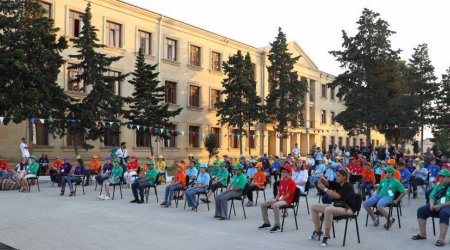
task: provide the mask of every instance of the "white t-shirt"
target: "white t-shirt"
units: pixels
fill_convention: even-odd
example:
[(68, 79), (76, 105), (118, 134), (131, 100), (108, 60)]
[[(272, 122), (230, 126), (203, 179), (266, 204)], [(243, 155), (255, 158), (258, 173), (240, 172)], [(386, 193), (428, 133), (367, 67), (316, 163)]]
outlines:
[(292, 177), (297, 186), (301, 191), (303, 194), (305, 191), (305, 186), (302, 186), (297, 183), (304, 182), (306, 183), (308, 179), (308, 171), (306, 170), (301, 170), (299, 171), (294, 171)]
[(21, 151), (22, 157), (28, 157), (26, 158), (30, 157), (30, 155), (27, 144), (22, 142), (20, 145), (20, 149)]
[(117, 157), (122, 158), (126, 158), (128, 155), (128, 153), (126, 149), (124, 151), (122, 148), (118, 148), (120, 149), (117, 149), (116, 154)]
[(293, 152), (294, 155), (299, 155), (300, 153), (300, 148), (298, 147), (294, 147)]

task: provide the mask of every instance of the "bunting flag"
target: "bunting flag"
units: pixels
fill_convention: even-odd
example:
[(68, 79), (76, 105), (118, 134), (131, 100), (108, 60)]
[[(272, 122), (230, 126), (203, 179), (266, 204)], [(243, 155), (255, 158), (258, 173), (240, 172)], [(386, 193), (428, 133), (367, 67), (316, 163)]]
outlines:
[(31, 123), (34, 124), (35, 124), (35, 118), (31, 118)]
[(48, 121), (49, 123), (53, 123), (53, 119), (51, 118), (49, 118)]
[(106, 122), (104, 121), (102, 121), (103, 128), (104, 127), (106, 126)]
[(137, 130), (141, 129), (140, 128), (140, 125), (136, 125)]
[(133, 129), (134, 124), (133, 126), (133, 124), (129, 124), (131, 130), (132, 129)]
[(99, 121), (95, 121), (96, 126), (98, 127), (99, 125)]
[(109, 123), (111, 127), (113, 124), (113, 122), (111, 121)]
[(0, 123), (3, 123), (4, 119), (4, 117), (0, 117)]
[(39, 119), (41, 123), (41, 124), (45, 124), (45, 120), (43, 119)]

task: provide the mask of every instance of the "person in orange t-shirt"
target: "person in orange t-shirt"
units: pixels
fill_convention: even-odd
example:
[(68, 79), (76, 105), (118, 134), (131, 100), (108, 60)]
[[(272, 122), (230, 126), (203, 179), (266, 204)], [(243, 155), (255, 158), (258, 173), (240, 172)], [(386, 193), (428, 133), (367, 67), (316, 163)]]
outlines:
[(172, 198), (173, 200), (174, 192), (177, 190), (185, 187), (186, 185), (186, 178), (185, 169), (184, 165), (183, 165), (179, 163), (176, 164), (177, 170), (175, 173), (172, 181), (171, 184), (167, 185), (165, 191), (165, 199), (163, 203), (161, 203), (161, 206), (167, 207), (171, 206)]
[(266, 176), (264, 172), (263, 170), (262, 172), (262, 162), (257, 162), (255, 167), (257, 170), (253, 176), (252, 181), (253, 182), (248, 185), (247, 194), (248, 200), (249, 200), (246, 206), (249, 207), (253, 206), (253, 191), (260, 189), (263, 189), (266, 182)]
[(97, 175), (99, 172), (101, 168), (101, 164), (98, 160), (98, 156), (97, 155), (93, 155), (92, 157), (92, 161), (89, 163), (89, 167), (85, 172), (85, 186), (88, 186), (89, 184), (90, 177), (93, 175)]
[[(400, 181), (401, 183), (401, 174), (397, 168), (396, 163), (397, 162), (393, 159), (390, 159), (387, 161), (387, 165), (393, 167), (395, 170), (394, 174), (394, 178)], [(385, 177), (385, 173), (383, 170), (383, 173), (382, 173), (380, 181), (384, 179)]]
[(65, 161), (61, 160), (59, 156), (57, 156), (54, 162), (53, 162), (49, 171), (49, 174), (52, 182), (58, 182), (57, 176), (64, 162)]
[(359, 186), (360, 193), (362, 194), (363, 200), (365, 200), (365, 198), (367, 191), (368, 191), (375, 186), (376, 182), (375, 175), (370, 163), (366, 161), (365, 166), (362, 172), (362, 178), (363, 176), (362, 182)]

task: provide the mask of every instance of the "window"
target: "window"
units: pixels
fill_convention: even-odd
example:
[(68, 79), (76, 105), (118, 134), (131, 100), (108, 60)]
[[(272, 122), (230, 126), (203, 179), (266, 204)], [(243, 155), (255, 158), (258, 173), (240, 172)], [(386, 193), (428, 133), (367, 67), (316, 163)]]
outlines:
[(199, 46), (191, 45), (190, 48), (190, 65), (196, 66), (199, 67), (201, 66), (201, 48)]
[(348, 136), (346, 139), (346, 145), (347, 147), (350, 146), (350, 139)]
[(335, 144), (335, 138), (336, 137), (332, 136), (330, 138), (331, 143), (330, 141), (332, 148)]
[(322, 136), (322, 145), (321, 149), (324, 150), (325, 148), (325, 151), (327, 147), (326, 144), (327, 146), (326, 141), (326, 136)]
[(376, 140), (376, 146), (379, 146), (379, 140)]
[(343, 101), (343, 97), (341, 96), (338, 97), (339, 102), (342, 102)]
[[(111, 85), (112, 90), (114, 94), (115, 95), (120, 96), (121, 94), (121, 82), (119, 80), (115, 80), (115, 81), (110, 83)], [(113, 77), (117, 78), (121, 76), (121, 73), (116, 71), (108, 71), (107, 76)], [(112, 82), (112, 79), (111, 80)]]
[(330, 96), (331, 100), (335, 100), (335, 87), (331, 87), (330, 90), (331, 94), (330, 92)]
[(80, 37), (80, 35), (83, 25), (81, 17), (81, 13), (73, 11), (69, 11), (69, 31), (71, 36), (74, 37)]
[(253, 149), (256, 148), (256, 141), (254, 137), (255, 133), (255, 130), (251, 130), (250, 129), (248, 138), (249, 142), (249, 147)]
[(342, 148), (343, 144), (343, 138), (342, 137), (338, 137), (338, 147), (341, 148)]
[(69, 129), (68, 132), (66, 135), (66, 146), (71, 146), (71, 147), (75, 145), (76, 144), (79, 148), (81, 145), (81, 136), (78, 134), (77, 134), (73, 137), (72, 138), (72, 133)]
[(321, 97), (326, 98), (327, 98), (327, 89), (326, 85), (322, 84), (322, 93)]
[(104, 145), (107, 146), (118, 146), (119, 144), (119, 128), (115, 127), (110, 127), (105, 129), (104, 140)]
[(107, 29), (108, 45), (111, 46), (121, 48), (122, 46), (122, 26), (123, 25), (108, 21), (107, 22)]
[(173, 39), (167, 38), (166, 39), (166, 53), (167, 51), (166, 58), (168, 60), (177, 61), (177, 41)]
[(221, 91), (219, 90), (212, 89), (211, 92), (211, 99), (210, 108), (215, 110), (216, 108), (216, 104), (220, 102), (221, 100)]
[(231, 129), (230, 140), (230, 148), (234, 148), (235, 149), (239, 148), (239, 140), (238, 136), (239, 134), (239, 130), (237, 129), (233, 129), (232, 131)]
[(164, 147), (169, 148), (176, 148), (176, 135), (175, 133), (176, 129), (176, 125), (172, 125), (168, 127), (169, 133), (169, 137), (168, 139), (164, 139)]
[(139, 30), (138, 32), (139, 40), (139, 49), (142, 50), (145, 55), (151, 55), (151, 33)]
[(36, 139), (36, 145), (40, 145), (47, 146), (49, 145), (49, 139), (48, 141), (49, 135), (48, 124), (35, 123)]
[(321, 123), (325, 124), (326, 122), (326, 112), (327, 111), (323, 110), (321, 112)]
[(136, 130), (136, 147), (144, 147), (148, 148), (150, 145), (150, 134), (141, 130)]
[(353, 138), (353, 146), (357, 146), (357, 142), (356, 138)]
[(200, 107), (200, 87), (192, 85), (190, 86), (189, 95), (189, 105), (193, 107)]
[(170, 81), (166, 81), (165, 83), (166, 87), (166, 92), (165, 101), (166, 103), (175, 104), (177, 103), (176, 92), (177, 87), (177, 83), (175, 82)]
[(335, 112), (330, 112), (331, 114), (331, 122), (334, 126), (335, 122)]
[(220, 128), (211, 128), (211, 135), (215, 143), (213, 144), (215, 144), (215, 148), (220, 148), (221, 145), (220, 144), (221, 132), (220, 134), (221, 130)]
[(51, 18), (52, 18), (52, 4), (45, 2), (41, 2), (41, 4), (45, 11), (44, 16), (44, 17)]
[(212, 70), (215, 71), (220, 72), (221, 70), (221, 54), (217, 52), (212, 52)]
[[(68, 91), (85, 92), (85, 87), (83, 83), (84, 82), (74, 82), (74, 79), (75, 81), (77, 75), (81, 74), (81, 70), (77, 69), (68, 69), (68, 82), (67, 89)], [(69, 64), (69, 67), (74, 66), (74, 64)]]
[(198, 126), (189, 126), (189, 147), (192, 148), (199, 148), (199, 135), (200, 127)]
[(371, 140), (371, 146), (373, 147), (375, 144), (375, 140)]
[(364, 142), (362, 138), (360, 138), (359, 146), (361, 147), (364, 146)]

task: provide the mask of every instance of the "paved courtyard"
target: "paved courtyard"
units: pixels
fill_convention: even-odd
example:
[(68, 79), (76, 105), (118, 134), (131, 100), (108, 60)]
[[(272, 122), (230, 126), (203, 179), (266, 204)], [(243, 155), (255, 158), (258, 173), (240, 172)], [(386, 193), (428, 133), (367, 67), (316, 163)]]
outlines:
[[(237, 217), (232, 216), (230, 221), (220, 221), (213, 219), (214, 211), (214, 204), (211, 205), (211, 211), (207, 211), (206, 205), (201, 204), (197, 213), (180, 207), (161, 208), (153, 195), (150, 195), (148, 204), (129, 204), (132, 197), (131, 190), (126, 187), (123, 191), (124, 197), (120, 200), (120, 194), (116, 189), (116, 200), (98, 201), (98, 191), (94, 191), (94, 186), (85, 187), (87, 195), (83, 196), (79, 188), (77, 197), (59, 196), (59, 189), (48, 183), (41, 183), (41, 193), (34, 186), (31, 193), (20, 193), (16, 191), (0, 192), (0, 242), (18, 249), (194, 249), (282, 249), (299, 248), (320, 249), (320, 242), (308, 240), (312, 230), (312, 221), (306, 210), (305, 201), (301, 199), (298, 218), (299, 230), (295, 230), (292, 211), (286, 219), (284, 232), (274, 234), (256, 229), (262, 222), (259, 207), (246, 208), (247, 220), (243, 217), (241, 205), (236, 206)], [(388, 231), (382, 229), (383, 221), (378, 229), (371, 226), (365, 227), (366, 212), (362, 211), (359, 217), (361, 244), (357, 243), (354, 221), (349, 222), (346, 249), (401, 249), (406, 246), (418, 249), (432, 249), (437, 238), (433, 236), (431, 222), (428, 223), (428, 241), (414, 242), (410, 239), (412, 235), (417, 233), (416, 208), (424, 202), (423, 198), (418, 200), (411, 200), (411, 206), (405, 199), (402, 219), (402, 226), (400, 230), (397, 223)], [(345, 223), (340, 222), (336, 224), (336, 239), (331, 240), (328, 248), (341, 248)], [(318, 197), (313, 190), (308, 197), (310, 205), (318, 202)], [(158, 188), (159, 204), (164, 194), (164, 184)], [(271, 190), (267, 190), (267, 197), (271, 197)]]

